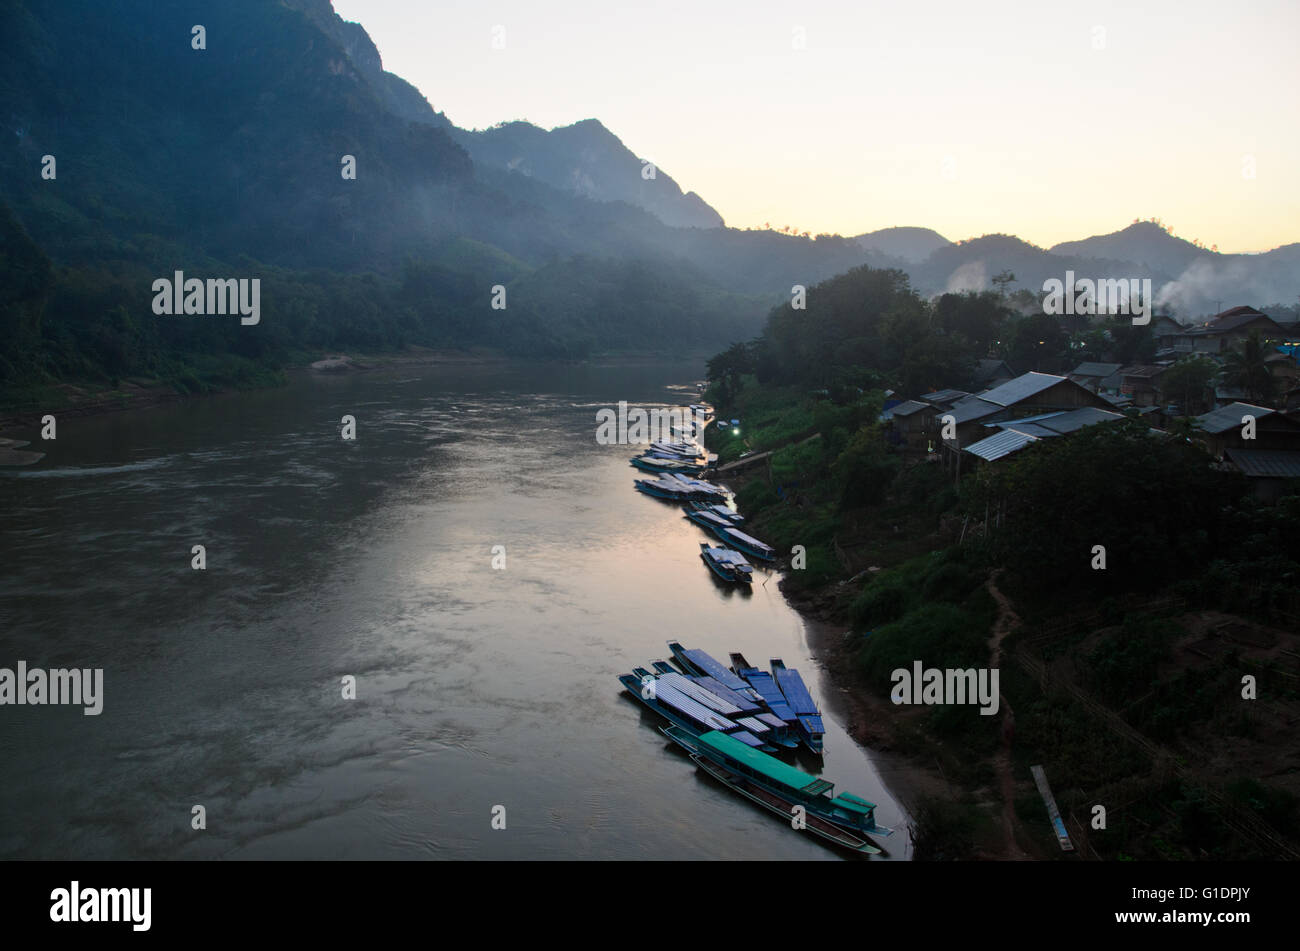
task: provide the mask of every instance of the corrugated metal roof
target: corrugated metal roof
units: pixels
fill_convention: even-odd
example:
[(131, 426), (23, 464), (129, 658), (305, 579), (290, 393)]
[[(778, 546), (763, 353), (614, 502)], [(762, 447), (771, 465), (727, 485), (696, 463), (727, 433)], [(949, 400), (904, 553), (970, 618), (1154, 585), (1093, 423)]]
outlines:
[(671, 685), (656, 681), (654, 687), (654, 700), (669, 707), (707, 729), (724, 730), (734, 729), (736, 725), (730, 720), (715, 711), (709, 709), (693, 699), (685, 695)]
[(816, 715), (820, 712), (807, 689), (797, 669), (774, 667), (772, 671), (779, 687), (790, 705), (795, 711), (797, 715)]
[(666, 684), (675, 688), (688, 697), (714, 711), (730, 718), (743, 713), (742, 708), (678, 673), (666, 673), (659, 676), (656, 688), (660, 688)]
[(1004, 420), (984, 424), (988, 428), (999, 428), (1003, 429), (1016, 428), (1021, 424), (1035, 423), (1058, 416), (1062, 415), (1067, 411), (1061, 410), (1056, 410), (1045, 413), (1028, 416), (1010, 420)]
[(920, 399), (926, 402), (933, 403), (952, 403), (971, 395), (968, 392), (954, 389), (945, 389), (921, 395)]
[(1004, 360), (992, 358), (978, 360), (974, 371), (973, 382), (982, 383), (996, 379), (1002, 373), (1006, 379), (1015, 375)]
[(743, 696), (722, 684), (713, 677), (705, 676), (701, 677), (697, 676), (689, 678), (713, 694), (735, 705), (743, 711), (750, 713), (761, 709), (755, 701)]
[(1066, 377), (1031, 371), (978, 395), (980, 399), (1005, 407), (1020, 402), (1062, 382), (1066, 381)]
[(1246, 476), (1256, 478), (1290, 478), (1300, 479), (1300, 451), (1280, 451), (1229, 449), (1225, 454)]
[(1061, 434), (1041, 424), (1029, 422), (1016, 422), (1009, 424), (1005, 427), (1006, 431), (1012, 431), (1038, 438), (1051, 438)]
[(749, 684), (762, 698), (775, 715), (786, 721), (794, 720), (795, 714), (789, 705), (772, 675), (765, 671), (755, 669), (745, 676)]
[(1239, 306), (1219, 314), (1205, 325), (1205, 329), (1211, 332), (1230, 332), (1259, 319), (1271, 320), (1268, 316), (1248, 306)]
[(1214, 435), (1225, 432), (1230, 429), (1241, 426), (1243, 417), (1250, 414), (1257, 419), (1275, 413), (1273, 409), (1240, 402), (1235, 402), (1196, 417), (1202, 431)]
[(707, 675), (712, 677), (729, 688), (741, 692), (747, 690), (749, 685), (734, 673), (702, 649), (684, 649), (681, 653), (684, 658)]
[(1002, 411), (1005, 407), (984, 400), (976, 396), (969, 396), (955, 403), (949, 412), (958, 424), (980, 419)]
[(1159, 365), (1133, 365), (1125, 367), (1120, 371), (1123, 377), (1127, 378), (1144, 379), (1151, 379), (1166, 371), (1170, 367)]
[(775, 758), (753, 750), (716, 731), (703, 733), (699, 738), (700, 743), (720, 754), (744, 765), (782, 786), (792, 790), (802, 790), (816, 782), (817, 778), (806, 773)]
[(1123, 415), (1095, 407), (1084, 407), (1058, 415), (1043, 421), (1040, 425), (1058, 434), (1065, 434), (1073, 432), (1086, 426), (1104, 422), (1111, 422), (1123, 419)]
[(924, 409), (932, 408), (929, 403), (917, 400), (908, 400), (893, 408), (892, 414), (894, 417), (910, 415)]
[(1005, 430), (995, 435), (979, 441), (965, 448), (965, 451), (987, 461), (993, 461), (1018, 451), (1032, 443), (1038, 441), (1038, 437), (1013, 430)]
[(1070, 375), (1105, 378), (1116, 373), (1122, 368), (1122, 364), (1112, 363), (1085, 362), (1080, 364), (1072, 371)]

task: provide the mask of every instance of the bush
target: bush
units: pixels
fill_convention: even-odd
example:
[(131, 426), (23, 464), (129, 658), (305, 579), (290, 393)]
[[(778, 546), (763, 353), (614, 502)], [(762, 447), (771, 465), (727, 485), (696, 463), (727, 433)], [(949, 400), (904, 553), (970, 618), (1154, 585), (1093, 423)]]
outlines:
[(778, 504), (780, 500), (776, 492), (766, 480), (757, 478), (742, 486), (735, 494), (735, 501), (738, 509), (749, 518), (774, 505)]
[(988, 660), (987, 632), (969, 612), (951, 604), (926, 604), (897, 621), (876, 629), (865, 641), (859, 653), (859, 663), (869, 679), (882, 686), (888, 683), (892, 671), (899, 668), (910, 669), (914, 661), (921, 660), (926, 667), (964, 668), (985, 666)]
[(897, 620), (907, 611), (911, 600), (911, 592), (901, 573), (892, 570), (871, 581), (852, 603), (850, 607), (850, 616), (855, 629), (866, 630)]

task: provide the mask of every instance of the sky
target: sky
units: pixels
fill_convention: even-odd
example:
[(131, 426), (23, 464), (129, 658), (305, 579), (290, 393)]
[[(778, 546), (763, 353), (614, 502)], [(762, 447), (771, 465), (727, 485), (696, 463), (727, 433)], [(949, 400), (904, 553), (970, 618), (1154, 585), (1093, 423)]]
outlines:
[(1026, 0), (835, 0), (690, 0), (631, 4), (609, 0), (333, 0), (337, 13), (366, 27), (389, 70), (409, 80), (457, 126), (477, 129), (521, 118), (548, 129), (596, 117), (632, 150), (705, 199), (735, 228), (771, 226), (850, 235), (901, 225), (931, 227), (953, 241), (1000, 231), (1042, 246), (1122, 229), (1136, 218), (1160, 218), (1178, 236), (1229, 252), (1254, 252), (1300, 241), (1300, 4), (1297, 0), (1150, 0), (1144, 4)]

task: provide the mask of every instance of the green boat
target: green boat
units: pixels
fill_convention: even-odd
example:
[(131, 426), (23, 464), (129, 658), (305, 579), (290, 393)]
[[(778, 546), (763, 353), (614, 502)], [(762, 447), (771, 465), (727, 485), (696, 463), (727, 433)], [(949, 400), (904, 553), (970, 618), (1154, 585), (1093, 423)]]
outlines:
[(875, 824), (874, 804), (848, 793), (832, 797), (834, 783), (810, 775), (771, 756), (754, 750), (719, 731), (709, 731), (696, 736), (678, 727), (666, 727), (662, 732), (689, 752), (693, 761), (707, 773), (749, 799), (789, 821), (796, 815), (795, 807), (803, 807), (803, 829), (833, 843), (857, 852), (879, 854), (881, 850), (861, 837), (861, 832), (887, 836), (893, 831)]

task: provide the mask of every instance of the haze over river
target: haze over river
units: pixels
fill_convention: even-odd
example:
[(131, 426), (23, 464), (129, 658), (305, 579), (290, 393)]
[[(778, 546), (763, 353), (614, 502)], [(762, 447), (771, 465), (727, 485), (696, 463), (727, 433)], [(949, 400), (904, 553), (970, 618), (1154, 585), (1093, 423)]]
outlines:
[[(630, 447), (596, 444), (596, 410), (623, 401), (650, 406), (690, 403), (702, 364), (422, 366), (330, 376), (300, 375), (284, 388), (194, 400), (158, 409), (61, 420), (45, 459), (30, 468), (0, 470), (0, 666), (104, 668), (103, 712), (84, 717), (81, 707), (0, 706), (0, 858), (405, 858), (838, 859), (840, 854), (707, 778), (654, 728), (662, 721), (624, 694), (616, 676), (667, 655), (666, 640), (798, 667), (827, 715), (825, 776), (878, 804), (877, 821), (901, 830), (878, 843), (895, 859), (910, 855), (903, 814), (864, 753), (844, 733), (842, 714), (807, 651), (804, 624), (763, 571), (749, 596), (716, 583), (697, 553), (706, 536), (675, 507), (635, 492)], [(356, 416), (356, 442), (339, 438), (343, 415)], [(193, 545), (205, 545), (207, 570), (191, 569)], [(207, 830), (190, 829), (195, 804), (206, 807)], [(493, 806), (506, 806), (506, 830), (491, 829)], [(506, 570), (491, 567), (494, 545), (506, 546)], [(341, 697), (345, 675), (356, 676), (356, 701)]]

